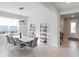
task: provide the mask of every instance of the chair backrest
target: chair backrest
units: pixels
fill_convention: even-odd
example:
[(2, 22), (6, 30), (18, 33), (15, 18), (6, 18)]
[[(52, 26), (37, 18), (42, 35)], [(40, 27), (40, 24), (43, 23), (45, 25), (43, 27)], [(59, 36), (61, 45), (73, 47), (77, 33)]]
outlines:
[(36, 47), (37, 45), (38, 37), (37, 37), (33, 40), (32, 44), (32, 48)]
[(9, 43), (11, 43), (10, 38), (9, 36), (6, 36), (8, 44)]
[(21, 47), (21, 43), (19, 39), (20, 38), (15, 38), (16, 42), (16, 46), (19, 47)]
[(13, 37), (10, 37), (11, 43), (11, 44), (16, 45), (15, 41)]

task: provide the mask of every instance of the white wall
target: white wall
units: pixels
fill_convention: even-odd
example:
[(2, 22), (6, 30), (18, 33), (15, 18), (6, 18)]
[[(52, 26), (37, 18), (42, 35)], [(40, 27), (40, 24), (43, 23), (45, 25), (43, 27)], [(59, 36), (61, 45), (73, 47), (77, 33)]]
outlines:
[[(53, 7), (51, 3), (49, 2), (45, 3), (47, 2), (43, 3), (39, 3), (35, 2), (32, 3), (32, 2), (27, 3), (29, 2), (25, 3), (22, 3), (25, 8), (24, 9), (24, 15), (27, 16), (27, 20), (26, 18), (27, 22), (27, 26), (28, 28), (27, 29), (29, 30), (29, 24), (32, 23), (36, 25), (36, 33), (39, 38), (40, 34), (40, 24), (43, 23), (48, 23), (48, 44), (54, 46), (55, 47), (59, 47), (59, 42), (60, 44), (59, 39), (59, 20), (60, 22), (59, 16), (57, 10)], [(5, 7), (6, 8), (3, 7), (0, 9), (6, 11), (7, 9), (7, 13), (8, 12), (16, 14), (20, 13), (18, 11), (18, 7), (22, 6), (18, 3), (8, 3), (6, 4), (5, 3), (3, 4), (1, 5), (5, 5), (4, 4), (6, 5), (8, 4), (8, 9)], [(6, 16), (9, 14), (6, 13), (5, 17)], [(13, 17), (15, 16), (10, 16)]]
[[(40, 24), (43, 23), (48, 23), (48, 44), (54, 46), (54, 47), (58, 47), (59, 45), (59, 16), (56, 10), (52, 5), (51, 9), (48, 5), (47, 7), (46, 4), (37, 3), (39, 4), (37, 4), (38, 6), (38, 10), (37, 8), (34, 12), (33, 10), (33, 14), (31, 14), (29, 18), (27, 20), (28, 28), (29, 26), (30, 22), (31, 23), (36, 25), (36, 33), (39, 38), (40, 36)], [(40, 7), (40, 11), (39, 9)], [(28, 30), (29, 30), (30, 29), (28, 29)]]
[(64, 33), (64, 17), (60, 17), (60, 31)]

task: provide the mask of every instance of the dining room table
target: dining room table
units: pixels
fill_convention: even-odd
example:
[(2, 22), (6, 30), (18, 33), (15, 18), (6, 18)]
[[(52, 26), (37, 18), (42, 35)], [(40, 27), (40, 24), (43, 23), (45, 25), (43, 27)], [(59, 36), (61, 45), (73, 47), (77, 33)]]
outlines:
[(19, 35), (14, 35), (13, 38), (20, 38), (18, 39), (24, 42), (28, 42), (34, 40), (34, 38), (26, 36), (23, 36), (21, 39)]

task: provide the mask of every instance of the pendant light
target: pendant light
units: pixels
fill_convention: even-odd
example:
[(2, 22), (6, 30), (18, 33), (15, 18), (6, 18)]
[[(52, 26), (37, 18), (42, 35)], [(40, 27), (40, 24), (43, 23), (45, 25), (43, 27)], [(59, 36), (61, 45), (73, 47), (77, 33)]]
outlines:
[[(23, 30), (21, 28), (23, 24), (24, 20), (23, 19), (23, 11), (24, 7), (20, 7), (19, 10), (20, 14), (19, 12), (20, 15), (20, 19), (19, 24), (20, 30)], [(23, 35), (22, 34), (24, 33), (20, 32), (20, 37), (21, 39)], [(21, 27), (20, 28), (20, 26), (21, 26)]]
[(20, 7), (19, 10), (20, 14), (19, 12), (20, 16), (20, 20), (23, 20), (23, 11), (24, 7)]

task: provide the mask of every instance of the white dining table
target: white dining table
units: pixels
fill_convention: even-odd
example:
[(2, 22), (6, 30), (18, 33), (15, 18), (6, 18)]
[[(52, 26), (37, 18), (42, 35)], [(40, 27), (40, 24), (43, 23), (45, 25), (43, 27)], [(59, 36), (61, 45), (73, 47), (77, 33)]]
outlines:
[(33, 40), (35, 39), (30, 37), (24, 36), (21, 38), (18, 36), (20, 35), (16, 35), (12, 37), (17, 38), (19, 38), (19, 40), (26, 42)]

